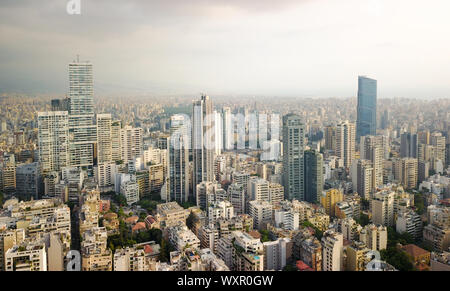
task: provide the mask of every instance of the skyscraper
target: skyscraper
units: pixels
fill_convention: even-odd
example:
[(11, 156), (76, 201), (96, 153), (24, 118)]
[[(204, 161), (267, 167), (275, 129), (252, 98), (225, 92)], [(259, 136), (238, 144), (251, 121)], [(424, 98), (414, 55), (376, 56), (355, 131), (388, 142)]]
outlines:
[(336, 203), (343, 201), (344, 197), (342, 192), (340, 190), (336, 189), (330, 189), (320, 197), (320, 201), (322, 206), (324, 207), (327, 214), (333, 217), (335, 216), (335, 207)]
[(122, 160), (121, 141), (121, 122), (120, 120), (116, 120), (111, 123), (111, 151), (112, 149), (111, 156), (113, 161), (118, 161)]
[(35, 199), (39, 199), (40, 174), (39, 173), (39, 163), (32, 163), (28, 164), (22, 164), (17, 166), (16, 171), (16, 195), (21, 199), (26, 200), (30, 200), (31, 198)]
[(93, 76), (91, 63), (82, 63), (76, 61), (69, 64), (69, 96), (70, 100), (69, 123), (69, 145), (70, 165), (79, 167), (86, 166), (91, 167), (94, 163), (94, 145), (97, 141), (97, 137), (94, 112), (93, 89)]
[(377, 122), (376, 122), (377, 90), (377, 81), (373, 79), (368, 78), (364, 76), (358, 76), (358, 93), (357, 116), (357, 134), (356, 134), (358, 141), (361, 136), (370, 135), (375, 135)]
[(247, 192), (250, 200), (264, 201), (268, 201), (269, 203), (269, 183), (268, 181), (261, 178), (257, 178), (253, 177), (248, 182), (248, 188)]
[(334, 126), (326, 126), (324, 130), (325, 142), (325, 149), (334, 152), (336, 148), (336, 127)]
[(389, 111), (386, 109), (385, 109), (382, 115), (381, 120), (381, 125), (380, 123), (381, 129), (387, 129), (389, 126)]
[(418, 175), (418, 160), (413, 158), (403, 158), (394, 160), (394, 178), (400, 183), (407, 189), (413, 189), (417, 187)]
[(305, 135), (305, 127), (298, 115), (292, 114), (288, 114), (283, 117), (283, 159), (284, 179), (285, 195), (288, 200), (296, 199), (301, 201), (305, 200), (304, 185), (304, 157)]
[(112, 161), (112, 138), (111, 134), (112, 122), (111, 114), (97, 114), (97, 160), (98, 164), (106, 163)]
[(373, 169), (373, 173), (372, 177), (373, 179), (372, 184), (374, 188), (383, 185), (383, 151), (382, 136), (376, 136), (369, 135), (361, 137), (360, 148), (360, 155), (361, 159), (366, 159), (371, 161)]
[(125, 126), (121, 131), (121, 136), (120, 140), (121, 140), (122, 157), (125, 163), (127, 163), (135, 158), (140, 157), (143, 153), (143, 132), (142, 128), (134, 128), (130, 126)]
[(224, 107), (222, 111), (223, 123), (222, 122), (223, 128), (223, 132), (222, 130), (223, 136), (223, 149), (225, 150), (229, 150), (233, 149), (234, 145), (234, 132), (232, 116), (230, 107)]
[(186, 124), (187, 122), (181, 114), (172, 116), (170, 133), (171, 132), (167, 147), (168, 147), (169, 165), (169, 186), (168, 184), (169, 200), (181, 203), (188, 201), (189, 195), (189, 133), (188, 135), (189, 126)]
[(38, 138), (39, 160), (42, 174), (46, 174), (55, 171), (59, 171), (64, 167), (68, 166), (69, 160), (69, 129), (68, 125), (69, 121), (67, 111), (54, 111), (50, 112), (38, 112)]
[(440, 160), (444, 166), (445, 165), (446, 165), (445, 161), (446, 157), (446, 138), (439, 132), (433, 132), (431, 136), (431, 143), (435, 148), (435, 155), (434, 159), (436, 160)]
[(204, 181), (214, 181), (214, 154), (215, 150), (214, 131), (214, 118), (212, 102), (208, 96), (202, 95), (200, 99), (193, 101), (192, 126), (192, 143), (193, 165), (193, 188), (196, 192), (196, 185)]
[(215, 136), (214, 134), (215, 144), (215, 154), (219, 156), (222, 152), (224, 143), (223, 142), (223, 135), (224, 137), (223, 130), (223, 120), (222, 113), (219, 111), (214, 111), (214, 118), (215, 116), (214, 122)]
[(403, 158), (409, 157), (414, 158), (418, 158), (418, 138), (417, 134), (409, 132), (406, 132), (401, 134), (401, 139), (400, 156)]
[(352, 181), (354, 184), (354, 188), (361, 197), (366, 199), (370, 199), (373, 193), (373, 189), (375, 188), (374, 184), (374, 170), (373, 165), (371, 161), (366, 159), (359, 159), (355, 161), (353, 166), (356, 170), (353, 177)]
[(337, 125), (336, 132), (336, 156), (344, 160), (344, 167), (349, 169), (355, 157), (355, 124), (348, 121), (345, 121)]
[(322, 154), (314, 150), (310, 150), (304, 152), (305, 168), (305, 200), (312, 203), (319, 201), (323, 190), (324, 179), (323, 178), (323, 158)]

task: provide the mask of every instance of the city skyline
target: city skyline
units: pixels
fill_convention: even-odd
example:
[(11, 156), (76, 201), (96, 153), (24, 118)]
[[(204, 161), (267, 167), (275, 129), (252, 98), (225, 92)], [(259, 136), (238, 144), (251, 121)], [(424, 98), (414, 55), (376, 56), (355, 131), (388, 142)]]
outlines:
[[(279, 289), (280, 283), (299, 279), (301, 272), (343, 271), (343, 278), (352, 271), (450, 271), (450, 99), (382, 98), (394, 90), (441, 93), (440, 77), (449, 75), (443, 68), (438, 75), (397, 65), (421, 61), (404, 58), (393, 64), (380, 46), (370, 47), (380, 41), (381, 24), (370, 17), (379, 16), (391, 30), (381, 38), (393, 36), (398, 28), (384, 13), (397, 16), (399, 6), (383, 1), (355, 0), (247, 1), (227, 0), (182, 2), (98, 0), (49, 0), (43, 5), (5, 0), (9, 15), (0, 10), (0, 32), (5, 32), (7, 46), (0, 46), (0, 271), (146, 271), (146, 278), (163, 282), (166, 287), (271, 286)], [(65, 87), (66, 94), (3, 93), (2, 85), (49, 89), (46, 80)], [(355, 82), (354, 98), (288, 96), (309, 90), (317, 95), (349, 90)], [(326, 43), (349, 40), (341, 51), (320, 45), (322, 36)], [(398, 0), (405, 13), (423, 2)], [(68, 18), (73, 25), (59, 47), (51, 47), (62, 36)], [(23, 23), (14, 18), (25, 6), (30, 14)], [(117, 88), (130, 89), (130, 79), (142, 93), (122, 93)], [(69, 44), (78, 50), (73, 61), (66, 61)], [(406, 36), (387, 47), (392, 50), (409, 41)], [(354, 67), (363, 64), (369, 72), (354, 74)], [(408, 56), (425, 53), (427, 49), (414, 47)], [(429, 59), (442, 57), (437, 50), (424, 61), (437, 68)], [(21, 46), (15, 37), (28, 39), (30, 46)], [(261, 90), (263, 95), (245, 95), (252, 90)], [(64, 17), (58, 15), (60, 8), (68, 8)], [(310, 48), (309, 60), (299, 65)], [(311, 41), (299, 51), (300, 41)], [(342, 25), (359, 24), (344, 31)], [(141, 39), (147, 33), (156, 39)], [(166, 42), (171, 38), (179, 39), (178, 43)], [(20, 30), (34, 23), (26, 33)], [(200, 277), (188, 271), (202, 271)], [(415, 79), (420, 75), (427, 86)], [(102, 88), (115, 92), (108, 96)], [(257, 46), (267, 39), (267, 46)], [(39, 32), (36, 39), (28, 35)], [(42, 51), (42, 40), (48, 47)], [(421, 35), (422, 41), (432, 39)]]

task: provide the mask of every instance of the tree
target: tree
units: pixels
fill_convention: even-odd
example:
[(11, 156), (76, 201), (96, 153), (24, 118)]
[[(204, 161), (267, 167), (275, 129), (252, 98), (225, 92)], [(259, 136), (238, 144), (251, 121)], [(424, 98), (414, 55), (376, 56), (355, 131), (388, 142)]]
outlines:
[(144, 222), (146, 217), (147, 217), (147, 214), (145, 212), (141, 212), (139, 216), (139, 221)]
[(112, 203), (110, 205), (110, 211), (114, 213), (117, 213), (117, 209), (115, 205)]
[(267, 230), (260, 230), (259, 232), (261, 235), (261, 242), (266, 242), (271, 241), (269, 234), (269, 231)]
[(191, 201), (188, 201), (184, 202), (180, 205), (185, 209), (187, 209), (191, 207), (196, 206), (196, 203), (195, 203)]
[(423, 194), (421, 193), (418, 193), (414, 194), (414, 205), (416, 209), (417, 214), (421, 215), (425, 212), (424, 199)]
[(288, 264), (281, 270), (284, 271), (298, 271), (297, 267), (294, 265)]
[(361, 205), (363, 209), (364, 210), (365, 210), (369, 209), (370, 203), (368, 199), (362, 198), (361, 201)]
[(186, 226), (190, 229), (192, 229), (193, 226), (195, 221), (195, 215), (191, 212), (186, 220)]
[(169, 261), (170, 252), (174, 251), (175, 250), (173, 246), (169, 242), (164, 239), (161, 240), (160, 249), (159, 259), (161, 262), (165, 262)]
[(113, 200), (120, 206), (127, 206), (127, 201), (125, 196), (121, 194), (114, 194), (112, 197)]
[(121, 217), (125, 216), (125, 214), (123, 208), (124, 207), (120, 207), (118, 212), (118, 216)]
[(156, 209), (158, 202), (158, 201), (151, 200), (147, 198), (146, 198), (139, 200), (138, 205), (140, 206), (146, 210), (147, 210), (147, 212), (151, 213), (156, 210)]
[(365, 226), (369, 224), (370, 222), (369, 216), (363, 213), (361, 213), (359, 218), (355, 218), (355, 221), (359, 224), (364, 227)]
[(388, 227), (388, 246), (395, 248), (396, 248), (399, 243), (403, 245), (411, 244), (415, 242), (413, 238), (410, 234), (406, 232), (402, 233), (397, 233), (395, 229), (391, 227)]
[(393, 266), (400, 271), (412, 271), (415, 269), (410, 257), (403, 251), (397, 248), (397, 247), (390, 246), (386, 249), (381, 251), (381, 258)]

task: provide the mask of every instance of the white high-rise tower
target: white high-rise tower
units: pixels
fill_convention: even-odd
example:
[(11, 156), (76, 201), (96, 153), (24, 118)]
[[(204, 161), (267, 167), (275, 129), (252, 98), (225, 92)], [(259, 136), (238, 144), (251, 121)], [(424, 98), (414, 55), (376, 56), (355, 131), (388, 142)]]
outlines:
[(87, 62), (83, 63), (77, 61), (69, 64), (69, 96), (70, 100), (69, 123), (69, 141), (70, 165), (79, 167), (86, 166), (93, 166), (94, 160), (94, 145), (97, 141), (97, 137), (94, 112), (93, 89), (93, 81), (92, 64)]

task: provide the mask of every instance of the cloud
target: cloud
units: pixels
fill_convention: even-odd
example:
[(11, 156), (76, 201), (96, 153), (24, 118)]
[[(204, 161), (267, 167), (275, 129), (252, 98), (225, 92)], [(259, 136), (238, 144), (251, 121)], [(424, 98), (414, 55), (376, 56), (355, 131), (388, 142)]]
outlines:
[[(190, 93), (202, 91), (224, 93), (295, 95), (309, 94), (321, 96), (354, 95), (357, 75), (362, 73), (379, 78), (380, 93), (389, 96), (400, 94), (422, 95), (432, 90), (443, 96), (449, 94), (448, 77), (450, 73), (450, 42), (441, 36), (450, 33), (450, 21), (446, 16), (450, 4), (444, 0), (392, 0), (286, 0), (282, 1), (264, 0), (247, 1), (237, 0), (171, 0), (167, 1), (115, 0), (82, 0), (82, 15), (66, 15), (66, 0), (3, 0), (0, 17), (0, 90), (21, 90), (65, 93), (67, 86), (67, 64), (78, 54), (94, 63), (95, 81), (98, 93), (115, 93), (125, 91), (160, 93)], [(408, 89), (413, 81), (416, 85), (413, 91)]]

